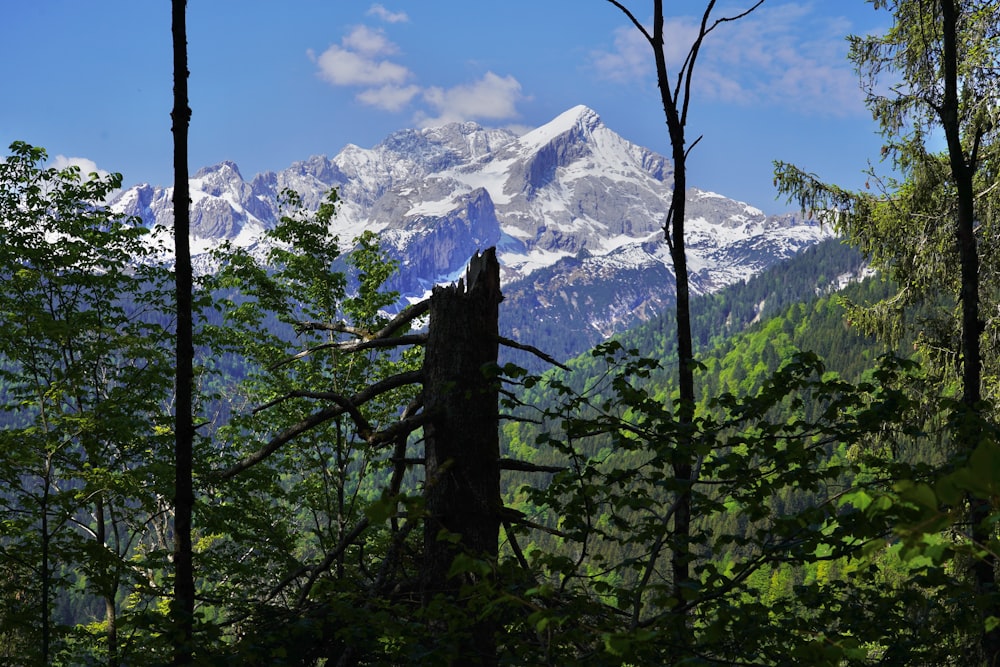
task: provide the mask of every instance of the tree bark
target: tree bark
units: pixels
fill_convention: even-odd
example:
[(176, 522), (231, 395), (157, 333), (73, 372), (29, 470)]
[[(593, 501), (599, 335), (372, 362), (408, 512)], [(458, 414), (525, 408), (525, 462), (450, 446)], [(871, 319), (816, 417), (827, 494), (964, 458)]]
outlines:
[(194, 428), (193, 423), (193, 324), (192, 301), (193, 279), (189, 239), (190, 217), (190, 199), (188, 173), (188, 130), (191, 113), (188, 100), (188, 84), (186, 21), (186, 0), (172, 0), (172, 25), (174, 80), (174, 107), (171, 115), (174, 140), (174, 191), (173, 195), (177, 324), (176, 341), (175, 478), (174, 517), (174, 603), (172, 609), (172, 620), (176, 627), (175, 665), (190, 665), (193, 660), (194, 586), (191, 535), (194, 498), (192, 477)]
[(40, 503), (40, 542), (40, 569), (41, 605), (40, 609), (41, 635), (41, 654), (42, 664), (49, 665), (51, 657), (52, 589), (52, 565), (50, 561), (50, 545), (51, 539), (48, 520), (52, 470), (52, 457), (50, 453), (46, 460), (42, 478), (43, 488)]
[[(981, 380), (982, 371), (981, 338), (983, 329), (979, 311), (979, 260), (975, 228), (976, 218), (974, 184), (977, 157), (974, 153), (967, 159), (961, 136), (958, 63), (959, 9), (953, 0), (941, 0), (942, 32), (943, 100), (940, 109), (940, 118), (947, 143), (951, 171), (955, 182), (958, 207), (956, 225), (956, 239), (959, 252), (961, 277), (960, 296), (962, 328), (961, 332), (962, 368), (962, 403), (978, 426), (967, 436), (966, 449), (970, 453), (980, 442)], [(980, 605), (983, 627), (980, 643), (986, 665), (1000, 664), (1000, 628), (986, 630), (989, 617), (1000, 615), (997, 608), (996, 557), (988, 554), (973, 564), (973, 575), (977, 594), (990, 603)], [(993, 535), (994, 527), (988, 520), (991, 512), (990, 503), (984, 499), (973, 498), (970, 502), (970, 516), (973, 542), (983, 545), (988, 544)]]
[[(424, 537), (423, 599), (426, 604), (441, 594), (450, 601), (457, 618), (464, 616), (457, 598), (461, 583), (475, 583), (478, 577), (470, 573), (448, 578), (455, 557), (461, 552), (495, 567), (497, 559), (501, 508), (497, 366), (498, 342), (498, 305), (502, 299), (498, 266), (494, 248), (472, 258), (464, 283), (434, 288), (430, 301), (430, 321), (424, 361), (424, 409), (430, 421), (425, 429), (426, 507), (427, 513)], [(455, 665), (497, 665), (495, 624), (487, 619), (474, 624), (470, 639), (457, 645)], [(457, 537), (457, 541), (440, 539), (443, 531)]]
[[(679, 401), (676, 412), (678, 435), (674, 460), (672, 465), (674, 477), (682, 486), (678, 492), (677, 508), (674, 517), (671, 557), (671, 568), (675, 598), (679, 607), (684, 608), (685, 592), (692, 583), (690, 570), (691, 498), (692, 471), (694, 458), (690, 432), (694, 417), (695, 399), (693, 340), (691, 329), (689, 276), (686, 261), (685, 230), (686, 202), (686, 164), (687, 150), (685, 134), (687, 88), (683, 110), (679, 106), (679, 95), (672, 94), (664, 51), (664, 20), (662, 0), (655, 0), (653, 46), (657, 75), (657, 80), (671, 143), (674, 174), (672, 197), (664, 230), (665, 237), (668, 243), (675, 274)], [(687, 615), (678, 619), (677, 627), (678, 637), (684, 645), (688, 643)], [(705, 15), (706, 20), (714, 2), (710, 3)], [(691, 49), (697, 55), (697, 42)], [(686, 73), (690, 81), (690, 69)]]
[[(109, 584), (110, 588), (101, 591), (105, 606), (105, 616), (107, 644), (107, 666), (112, 667), (118, 665), (117, 611), (116, 602), (116, 596), (117, 584)], [(107, 523), (105, 517), (104, 497), (98, 494), (95, 500), (94, 514), (95, 520), (95, 540), (100, 548), (107, 548)], [(118, 579), (117, 575), (108, 579), (115, 581)]]

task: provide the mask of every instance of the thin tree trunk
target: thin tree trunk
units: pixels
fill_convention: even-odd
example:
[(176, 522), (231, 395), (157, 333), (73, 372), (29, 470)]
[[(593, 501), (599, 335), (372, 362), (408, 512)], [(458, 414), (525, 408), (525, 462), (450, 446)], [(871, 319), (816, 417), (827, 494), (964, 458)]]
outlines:
[(944, 98), (941, 110), (941, 120), (948, 147), (951, 171), (956, 184), (958, 207), (956, 233), (960, 256), (961, 281), (963, 376), (963, 401), (969, 408), (976, 409), (981, 399), (981, 360), (980, 341), (982, 326), (979, 320), (979, 264), (977, 244), (974, 233), (975, 217), (973, 180), (976, 166), (967, 162), (965, 149), (962, 145), (958, 95), (957, 10), (952, 0), (942, 0), (944, 88)]
[(194, 498), (192, 476), (193, 442), (193, 328), (192, 297), (193, 281), (189, 237), (190, 224), (188, 166), (188, 130), (191, 113), (188, 101), (188, 84), (186, 21), (186, 0), (172, 0), (172, 26), (174, 69), (174, 107), (171, 114), (174, 139), (174, 225), (177, 327), (176, 350), (176, 392), (174, 529), (175, 533), (174, 560), (175, 571), (173, 616), (178, 639), (175, 649), (174, 665), (192, 665), (193, 651), (194, 590), (191, 535)]
[[(674, 461), (672, 466), (675, 479), (681, 484), (674, 519), (671, 562), (675, 600), (683, 608), (684, 594), (691, 584), (690, 564), (691, 500), (691, 478), (694, 458), (691, 437), (695, 403), (693, 341), (691, 332), (689, 279), (686, 258), (685, 234), (686, 196), (686, 159), (685, 120), (678, 106), (678, 100), (671, 91), (664, 51), (664, 21), (662, 0), (655, 0), (653, 44), (657, 71), (657, 79), (671, 143), (674, 174), (671, 203), (664, 230), (669, 247), (675, 275), (679, 402), (676, 414), (679, 435)], [(678, 639), (685, 645), (689, 643), (687, 617), (680, 617), (677, 623)]]
[[(105, 616), (107, 644), (107, 663), (109, 667), (115, 667), (118, 663), (118, 654), (116, 606), (114, 587), (110, 590), (103, 590), (102, 595), (105, 605)], [(95, 527), (95, 540), (101, 548), (106, 547), (107, 537), (107, 528), (105, 516), (104, 499), (99, 493), (94, 505)]]
[(41, 664), (46, 665), (50, 664), (51, 642), (51, 589), (50, 540), (48, 520), (52, 462), (50, 454), (46, 461), (43, 482), (42, 498), (40, 503), (41, 533), (40, 575), (41, 595), (40, 611), (41, 615)]
[[(473, 257), (464, 283), (434, 289), (431, 297), (429, 329), (424, 362), (424, 409), (430, 420), (425, 430), (426, 486), (425, 560), (422, 585), (425, 605), (441, 593), (451, 602), (458, 618), (465, 614), (457, 598), (461, 583), (475, 583), (476, 576), (447, 577), (457, 554), (463, 553), (496, 566), (502, 501), (500, 495), (498, 387), (495, 373), (498, 349), (498, 305), (501, 300), (499, 268), (493, 248), (480, 256)], [(488, 619), (474, 623), (470, 640), (457, 646), (453, 665), (497, 665), (496, 624)], [(441, 530), (458, 537), (457, 543), (439, 539)]]
[[(960, 293), (962, 328), (961, 332), (963, 405), (977, 422), (981, 408), (981, 335), (983, 330), (979, 310), (979, 261), (977, 243), (974, 231), (976, 221), (974, 183), (976, 155), (967, 159), (961, 138), (961, 125), (959, 117), (958, 46), (958, 8), (953, 0), (941, 0), (944, 96), (940, 114), (948, 149), (952, 175), (955, 181), (958, 206), (956, 233), (960, 259), (961, 282)], [(988, 618), (1000, 615), (996, 602), (996, 558), (990, 553), (973, 564), (973, 576), (978, 596), (992, 601), (981, 606), (982, 630), (980, 644), (987, 665), (1000, 664), (1000, 628), (986, 630)], [(988, 500), (972, 498), (970, 512), (973, 540), (978, 544), (987, 544), (992, 537), (993, 525), (987, 521), (991, 512)], [(969, 452), (979, 444), (978, 427), (964, 445)]]

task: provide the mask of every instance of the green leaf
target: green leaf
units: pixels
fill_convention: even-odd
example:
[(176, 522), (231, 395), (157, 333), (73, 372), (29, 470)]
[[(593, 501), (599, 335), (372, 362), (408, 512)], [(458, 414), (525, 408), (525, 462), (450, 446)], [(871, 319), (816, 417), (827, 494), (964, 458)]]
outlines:
[(938, 499), (934, 491), (928, 484), (921, 482), (916, 484), (910, 480), (903, 480), (894, 484), (894, 488), (901, 498), (922, 507), (936, 511), (939, 506)]

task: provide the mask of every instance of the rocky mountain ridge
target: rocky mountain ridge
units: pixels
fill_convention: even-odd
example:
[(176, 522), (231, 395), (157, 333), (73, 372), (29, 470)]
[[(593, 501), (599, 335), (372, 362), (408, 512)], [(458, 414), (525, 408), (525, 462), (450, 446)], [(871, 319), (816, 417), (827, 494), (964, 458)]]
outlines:
[[(377, 231), (384, 248), (401, 263), (401, 271), (393, 286), (408, 300), (421, 299), (434, 284), (456, 279), (473, 252), (496, 245), (506, 297), (502, 317), (507, 331), (530, 343), (551, 338), (540, 332), (547, 328), (574, 342), (565, 349), (552, 350), (558, 356), (574, 353), (669, 306), (673, 300), (672, 268), (661, 230), (671, 198), (673, 167), (665, 157), (629, 142), (608, 129), (595, 111), (579, 105), (523, 136), (470, 123), (397, 131), (369, 150), (349, 145), (332, 158), (314, 156), (278, 172), (264, 172), (247, 181), (232, 161), (201, 169), (191, 178), (193, 250), (204, 268), (204, 252), (225, 238), (248, 248), (258, 248), (262, 232), (280, 216), (279, 195), (287, 187), (297, 192), (306, 206), (316, 208), (330, 188), (337, 188), (341, 201), (333, 230), (346, 245), (363, 230)], [(688, 191), (687, 244), (692, 288), (703, 294), (748, 277), (831, 234), (829, 230), (793, 216), (769, 216), (750, 205), (693, 188)], [(145, 184), (123, 191), (111, 205), (121, 212), (140, 216), (148, 224), (172, 222), (171, 189)]]

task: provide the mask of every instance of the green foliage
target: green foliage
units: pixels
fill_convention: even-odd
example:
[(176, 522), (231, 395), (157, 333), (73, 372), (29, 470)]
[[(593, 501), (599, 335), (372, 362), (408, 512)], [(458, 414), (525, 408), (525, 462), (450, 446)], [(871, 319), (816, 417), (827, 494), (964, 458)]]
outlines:
[(75, 628), (62, 627), (58, 621), (72, 599), (82, 596), (83, 609), (73, 617), (129, 624), (130, 609), (123, 608), (118, 619), (94, 600), (115, 602), (140, 587), (150, 562), (143, 556), (163, 546), (155, 530), (170, 493), (163, 456), (171, 374), (164, 318), (166, 273), (152, 262), (159, 250), (138, 221), (114, 216), (102, 203), (121, 182), (120, 175), (82, 178), (78, 169), (44, 169), (45, 151), (17, 142), (0, 166), (0, 207), (4, 242), (0, 248), (0, 321), (0, 376), (3, 386), (1, 409), (9, 426), (0, 432), (0, 474), (3, 480), (0, 550), (6, 598), (21, 601), (0, 613), (0, 634), (19, 645), (30, 659), (57, 665), (78, 660), (70, 633), (80, 636), (104, 635), (102, 650), (111, 659), (125, 650), (101, 623), (84, 621)]
[[(399, 295), (386, 289), (396, 268), (367, 232), (345, 256), (331, 231), (338, 204), (335, 191), (313, 212), (289, 191), (283, 217), (268, 234), (267, 255), (225, 245), (199, 285), (199, 429), (194, 546), (198, 593), (196, 662), (208, 665), (451, 664), (476, 660), (462, 652), (486, 619), (502, 630), (496, 662), (514, 664), (959, 664), (971, 653), (979, 631), (998, 628), (995, 593), (978, 587), (969, 570), (1000, 553), (996, 532), (1000, 446), (990, 407), (957, 401), (957, 253), (948, 221), (955, 212), (953, 162), (922, 149), (929, 116), (873, 98), (873, 108), (892, 133), (911, 122), (915, 130), (886, 145), (905, 180), (875, 182), (882, 195), (846, 192), (792, 167), (782, 167), (778, 185), (845, 235), (889, 280), (869, 279), (833, 296), (835, 277), (860, 269), (861, 255), (834, 240), (725, 292), (692, 301), (699, 392), (693, 420), (678, 416), (675, 322), (667, 315), (603, 344), (570, 364), (572, 371), (535, 376), (509, 363), (502, 368), (505, 460), (501, 558), (461, 552), (449, 569), (462, 605), (423, 586), (423, 500), (420, 475), (418, 352), (398, 348), (410, 325), (388, 326)], [(59, 664), (168, 662), (175, 639), (169, 628), (170, 369), (169, 299), (152, 234), (100, 206), (121, 178), (83, 180), (76, 171), (43, 170), (44, 151), (17, 143), (0, 170), (5, 247), (0, 248), (0, 391), (7, 427), (0, 435), (0, 586), (10, 603), (0, 615), (2, 659)], [(981, 240), (987, 322), (987, 399), (996, 393), (993, 213), (995, 171), (990, 130), (980, 133)], [(898, 66), (892, 51), (937, 28), (920, 14), (906, 31), (851, 42), (856, 63)], [(960, 106), (971, 127), (986, 117), (974, 76)], [(988, 45), (962, 45), (971, 72), (991, 58)], [(971, 35), (990, 23), (977, 14), (964, 25)], [(937, 79), (915, 78), (932, 93)], [(679, 516), (690, 505), (690, 527)]]
[[(982, 334), (995, 328), (996, 290), (995, 189), (997, 167), (995, 73), (999, 16), (996, 3), (982, 2), (873, 1), (874, 6), (891, 9), (894, 21), (886, 32), (851, 38), (851, 57), (862, 77), (868, 105), (884, 136), (883, 156), (891, 159), (897, 175), (883, 179), (870, 169), (869, 185), (874, 182), (878, 194), (846, 192), (796, 168), (778, 162), (775, 177), (780, 191), (797, 199), (804, 208), (823, 210), (846, 236), (899, 284), (899, 293), (869, 309), (854, 309), (854, 320), (893, 343), (908, 335), (924, 363), (921, 424), (931, 436), (922, 439), (937, 444), (937, 456), (910, 466), (893, 464), (894, 484), (872, 498), (862, 496), (864, 511), (894, 522), (905, 539), (904, 561), (929, 561), (940, 575), (942, 562), (953, 563), (952, 572), (969, 575), (967, 585), (962, 580), (924, 584), (930, 591), (963, 591), (976, 599), (967, 627), (981, 640), (975, 661), (990, 664), (1000, 655), (1000, 633), (995, 622), (1000, 604), (996, 591), (996, 552), (985, 545), (995, 542), (995, 511), (986, 483), (978, 482), (968, 463), (975, 457), (981, 473), (992, 474), (991, 452), (995, 438), (998, 357), (995, 336)], [(947, 150), (936, 154), (928, 148), (935, 133), (943, 138)], [(916, 310), (921, 316), (915, 320), (904, 317)], [(962, 550), (962, 542), (976, 546)]]
[[(559, 539), (533, 534), (532, 568), (537, 581), (551, 582), (535, 616), (553, 634), (549, 651), (562, 644), (566, 661), (579, 652), (602, 651), (618, 660), (642, 664), (677, 664), (683, 655), (721, 662), (745, 660), (755, 664), (780, 664), (790, 652), (824, 664), (839, 664), (863, 653), (856, 636), (875, 643), (886, 639), (877, 624), (861, 633), (834, 631), (848, 600), (830, 590), (830, 567), (818, 578), (818, 563), (846, 563), (859, 556), (863, 545), (885, 530), (886, 523), (860, 521), (838, 502), (838, 488), (859, 471), (856, 465), (835, 453), (883, 428), (905, 436), (911, 405), (894, 387), (914, 366), (891, 357), (883, 358), (871, 381), (852, 385), (826, 373), (815, 354), (797, 354), (744, 398), (724, 393), (702, 408), (691, 432), (683, 435), (696, 452), (695, 483), (675, 479), (670, 473), (680, 435), (670, 407), (654, 397), (648, 380), (660, 365), (613, 342), (595, 349), (595, 357), (607, 366), (607, 375), (580, 394), (557, 378), (547, 381), (566, 401), (547, 411), (542, 422), (561, 425), (557, 431), (539, 430), (536, 445), (556, 448), (572, 464), (546, 485), (525, 489), (530, 504), (550, 519)], [(697, 526), (685, 545), (698, 581), (680, 600), (673, 597), (668, 555), (675, 547), (672, 520), (678, 495), (690, 493)], [(568, 608), (592, 622), (585, 627), (552, 625)], [(700, 619), (693, 628), (676, 622), (681, 613)], [(798, 603), (806, 595), (815, 603), (811, 606)], [(825, 636), (820, 645), (807, 638)]]
[[(288, 212), (267, 235), (274, 244), (267, 257), (258, 262), (246, 249), (224, 246), (214, 256), (220, 267), (202, 287), (213, 295), (222, 322), (205, 326), (205, 338), (217, 358), (230, 357), (245, 366), (246, 379), (222, 398), (241, 407), (216, 432), (217, 447), (211, 454), (213, 500), (200, 506), (203, 548), (198, 552), (203, 594), (212, 598), (213, 625), (236, 623), (236, 633), (225, 632), (226, 650), (240, 664), (298, 664), (340, 650), (383, 652), (382, 640), (364, 620), (389, 613), (372, 595), (388, 572), (379, 573), (370, 554), (399, 552), (413, 526), (411, 518), (400, 528), (402, 516), (419, 514), (420, 506), (401, 494), (391, 466), (394, 449), (365, 440), (397, 420), (401, 408), (414, 398), (414, 390), (406, 385), (380, 393), (361, 405), (351, 397), (379, 380), (415, 366), (415, 352), (394, 353), (383, 348), (353, 350), (355, 340), (363, 341), (389, 322), (381, 310), (398, 301), (398, 294), (381, 289), (396, 266), (383, 255), (371, 233), (360, 237), (347, 261), (357, 285), (354, 295), (347, 295), (348, 276), (336, 269), (341, 250), (330, 229), (338, 198), (333, 190), (315, 214), (304, 211), (294, 193), (286, 193)], [(301, 433), (244, 471), (219, 477), (219, 471), (229, 469), (292, 431)], [(326, 417), (331, 405), (346, 408)], [(243, 627), (258, 628), (244, 636)], [(350, 623), (343, 632), (332, 629)]]

